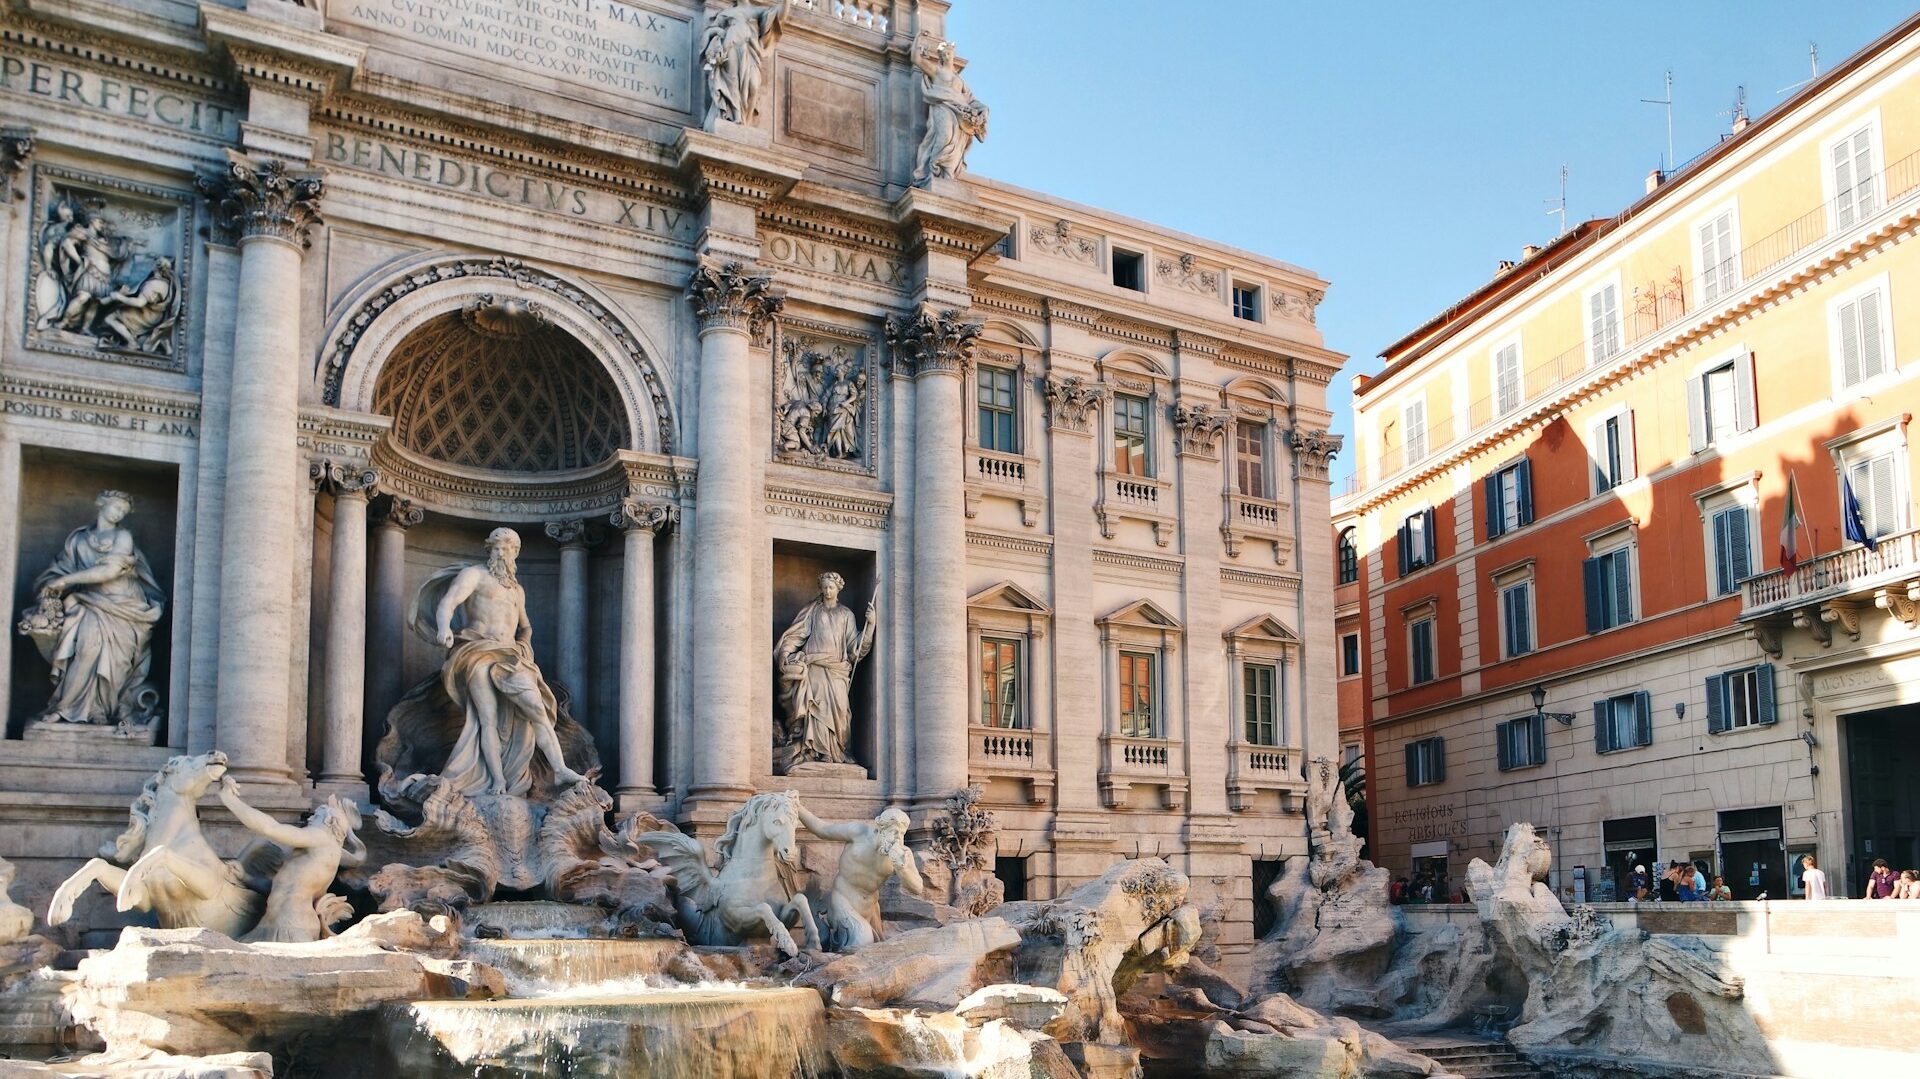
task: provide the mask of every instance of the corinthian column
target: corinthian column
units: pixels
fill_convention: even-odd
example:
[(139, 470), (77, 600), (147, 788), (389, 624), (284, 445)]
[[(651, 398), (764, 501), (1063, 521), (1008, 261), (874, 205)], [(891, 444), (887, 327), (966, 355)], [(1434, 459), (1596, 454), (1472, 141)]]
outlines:
[(324, 723), (319, 784), (364, 801), (369, 787), (362, 768), (362, 742), (366, 660), (367, 511), (369, 499), (379, 478), (375, 469), (345, 467), (329, 461), (315, 461), (310, 472), (320, 490), (333, 496), (330, 574), (324, 638), (323, 709)]
[(655, 659), (654, 600), (654, 537), (678, 521), (676, 507), (628, 497), (610, 517), (612, 525), (623, 530), (623, 550), (618, 719), (619, 778), (616, 795), (620, 813), (653, 806)]
[(913, 693), (914, 795), (923, 803), (941, 800), (967, 784), (967, 637), (962, 386), (980, 324), (963, 322), (959, 310), (923, 310), (913, 317), (888, 320), (888, 336), (898, 362), (910, 365), (913, 372), (915, 425), (913, 519), (914, 688)]
[(238, 232), (237, 319), (230, 384), (231, 408), (226, 461), (216, 705), (217, 746), (228, 754), (236, 779), (258, 783), (288, 783), (295, 779), (289, 760), (289, 673), (292, 668), (293, 574), (301, 478), (297, 442), (302, 254), (311, 228), (320, 222), (321, 177), (290, 172), (283, 162), (230, 152), (226, 171), (198, 181), (218, 223)]
[(754, 633), (767, 629), (754, 623), (751, 576), (757, 553), (756, 509), (761, 497), (758, 462), (762, 432), (742, 419), (751, 399), (750, 345), (783, 301), (771, 291), (771, 278), (755, 275), (738, 263), (704, 265), (695, 271), (688, 292), (699, 327), (698, 458), (695, 523), (693, 641), (693, 775), (685, 815), (696, 824), (717, 823), (729, 807), (752, 794), (753, 737), (763, 728), (751, 713), (753, 671), (742, 671), (739, 661)]
[(571, 697), (571, 710), (577, 717), (585, 711), (588, 666), (586, 645), (588, 613), (587, 521), (576, 519), (546, 523), (544, 532), (560, 546), (556, 675)]

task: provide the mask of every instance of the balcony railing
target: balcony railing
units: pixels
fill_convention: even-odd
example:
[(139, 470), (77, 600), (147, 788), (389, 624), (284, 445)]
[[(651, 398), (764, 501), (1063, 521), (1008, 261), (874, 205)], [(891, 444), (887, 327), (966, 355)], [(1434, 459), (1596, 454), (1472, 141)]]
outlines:
[(1920, 151), (1890, 164), (1861, 185), (1871, 189), (1867, 208), (1860, 208), (1858, 191), (1817, 204), (1785, 225), (1745, 245), (1738, 254), (1705, 277), (1687, 278), (1677, 265), (1670, 277), (1631, 284), (1621, 301), (1622, 343), (1606, 355), (1595, 355), (1584, 338), (1540, 362), (1524, 366), (1519, 385), (1499, 389), (1471, 403), (1464, 417), (1445, 412), (1427, 417), (1424, 452), (1407, 458), (1401, 446), (1386, 447), (1360, 463), (1355, 486), (1363, 489), (1444, 452), (1504, 419), (1561, 393), (1608, 363), (1642, 351), (1682, 322), (1745, 296), (1752, 286), (1780, 275), (1793, 263), (1846, 234), (1858, 232), (1898, 211), (1907, 212), (1920, 192)]
[(1161, 792), (1163, 808), (1177, 808), (1183, 805), (1188, 787), (1187, 768), (1183, 744), (1167, 739), (1134, 738), (1118, 735), (1104, 735), (1103, 740), (1103, 757), (1100, 781), (1104, 800), (1109, 807), (1125, 806), (1130, 787), (1135, 784), (1156, 786)]
[(1243, 811), (1252, 807), (1259, 791), (1276, 791), (1281, 793), (1281, 809), (1286, 810), (1294, 808), (1292, 798), (1305, 790), (1305, 782), (1298, 769), (1298, 748), (1258, 745), (1235, 741), (1230, 746), (1228, 785), (1229, 803), (1234, 810)]
[(990, 450), (969, 446), (966, 451), (968, 460), (968, 478), (990, 488), (1026, 493), (1038, 486), (1033, 482), (1038, 463), (1023, 455)]
[(1862, 546), (1852, 546), (1802, 562), (1791, 574), (1778, 569), (1750, 578), (1742, 583), (1742, 620), (1780, 613), (1791, 609), (1870, 591), (1920, 574), (1920, 529), (1881, 537), (1874, 551)]
[(969, 771), (972, 776), (984, 778), (1001, 777), (1026, 782), (1028, 802), (1035, 804), (1050, 802), (1054, 786), (1054, 775), (1050, 747), (1050, 736), (1047, 732), (973, 725), (969, 729)]
[(1282, 516), (1286, 509), (1286, 504), (1278, 501), (1235, 493), (1228, 493), (1227, 516), (1233, 527), (1250, 532), (1266, 535), (1282, 532)]
[(887, 12), (890, 5), (884, 0), (796, 0), (795, 6), (850, 25), (857, 26), (883, 34), (888, 33), (889, 23)]

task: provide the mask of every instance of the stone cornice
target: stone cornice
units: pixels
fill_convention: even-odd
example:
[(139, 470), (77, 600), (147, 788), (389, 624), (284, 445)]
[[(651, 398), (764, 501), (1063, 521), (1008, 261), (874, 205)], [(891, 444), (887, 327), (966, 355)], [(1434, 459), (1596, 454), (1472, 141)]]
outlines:
[(301, 410), (298, 421), (298, 443), (310, 452), (315, 460), (344, 461), (350, 464), (370, 461), (374, 446), (392, 429), (392, 418), (346, 411), (325, 407), (308, 407)]
[(1281, 573), (1267, 573), (1223, 565), (1220, 569), (1221, 580), (1225, 583), (1241, 584), (1263, 589), (1288, 592), (1298, 592), (1300, 587), (1299, 576)]
[(237, 90), (227, 78), (214, 72), (204, 56), (185, 55), (127, 39), (90, 34), (79, 41), (66, 40), (64, 30), (33, 21), (24, 21), (15, 25), (0, 26), (0, 44), (10, 44), (62, 54), (71, 58), (139, 73), (146, 76), (184, 84), (222, 96), (232, 96)]
[(732, 202), (755, 207), (764, 206), (785, 196), (805, 172), (807, 162), (793, 156), (747, 145), (727, 138), (692, 128), (682, 129), (673, 151), (677, 166), (698, 199)]
[(1044, 319), (1047, 313), (1044, 301), (1037, 299), (1028, 299), (1018, 294), (998, 289), (982, 288), (973, 291), (974, 306), (1004, 311), (1038, 320)]
[(965, 534), (969, 546), (1003, 550), (1041, 557), (1049, 556), (1053, 548), (1052, 539), (1010, 535), (1005, 533), (970, 530)]
[(1010, 231), (1014, 223), (973, 203), (937, 195), (925, 189), (911, 187), (893, 206), (894, 217), (909, 234), (908, 250), (943, 249), (970, 262), (987, 252)]
[(161, 419), (196, 425), (200, 419), (200, 407), (195, 394), (159, 390), (135, 390), (121, 384), (102, 384), (62, 377), (36, 376), (15, 370), (0, 374), (0, 393), (23, 401), (49, 405), (65, 409), (76, 408), (108, 410), (131, 413), (142, 413)]
[(829, 210), (782, 201), (762, 209), (760, 215), (761, 224), (778, 230), (807, 233), (832, 241), (879, 250), (896, 256), (906, 249), (888, 226)]
[(210, 46), (225, 52), (238, 75), (251, 82), (261, 82), (283, 90), (301, 93), (316, 99), (347, 83), (364, 62), (368, 46), (293, 22), (204, 4), (201, 8), (202, 31)]
[(1126, 551), (1095, 548), (1091, 550), (1092, 560), (1095, 564), (1102, 564), (1178, 577), (1184, 573), (1185, 563), (1181, 558), (1158, 557)]
[(892, 511), (892, 498), (888, 495), (866, 495), (849, 492), (769, 483), (764, 489), (765, 512), (770, 515), (781, 515), (793, 518), (879, 530), (887, 527)]

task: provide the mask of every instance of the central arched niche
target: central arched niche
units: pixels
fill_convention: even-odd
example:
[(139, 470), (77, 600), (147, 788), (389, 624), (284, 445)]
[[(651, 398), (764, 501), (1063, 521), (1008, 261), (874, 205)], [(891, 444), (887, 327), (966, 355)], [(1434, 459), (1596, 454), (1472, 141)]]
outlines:
[(533, 305), (522, 301), (481, 298), (460, 309), (435, 316), (407, 335), (380, 371), (373, 395), (374, 411), (394, 419), (391, 437), (403, 449), (424, 458), (486, 470), (520, 473), (565, 471), (597, 464), (633, 442), (622, 399), (611, 377), (590, 350)]

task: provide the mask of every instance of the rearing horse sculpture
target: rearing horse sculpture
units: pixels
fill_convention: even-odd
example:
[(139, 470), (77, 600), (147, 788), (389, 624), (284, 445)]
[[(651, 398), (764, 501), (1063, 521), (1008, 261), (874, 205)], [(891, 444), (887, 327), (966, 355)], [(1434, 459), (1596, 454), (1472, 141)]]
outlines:
[[(278, 850), (270, 845), (254, 843), (236, 860), (223, 860), (200, 832), (196, 802), (227, 773), (227, 757), (222, 752), (174, 756), (146, 785), (130, 809), (130, 827), (61, 885), (51, 900), (46, 922), (57, 927), (70, 919), (76, 899), (94, 882), (115, 894), (118, 911), (152, 911), (163, 928), (206, 927), (236, 939), (251, 930), (260, 919)], [(132, 863), (124, 870), (114, 863)]]
[(652, 848), (661, 863), (671, 869), (678, 892), (678, 914), (691, 942), (703, 945), (735, 945), (750, 937), (768, 936), (783, 955), (794, 956), (799, 950), (787, 925), (799, 925), (807, 950), (820, 949), (818, 930), (808, 900), (782, 879), (782, 869), (798, 869), (798, 849), (795, 835), (800, 816), (797, 792), (757, 794), (731, 816), (725, 830), (713, 847), (721, 862), (717, 875), (708, 869), (705, 851), (698, 840), (677, 832), (657, 831), (639, 834), (635, 841)]

